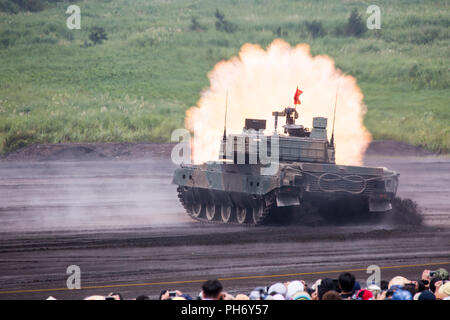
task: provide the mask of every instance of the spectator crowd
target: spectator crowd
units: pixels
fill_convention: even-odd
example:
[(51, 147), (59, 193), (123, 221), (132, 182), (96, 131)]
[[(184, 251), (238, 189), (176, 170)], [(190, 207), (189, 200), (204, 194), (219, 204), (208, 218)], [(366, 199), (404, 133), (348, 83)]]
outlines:
[[(354, 275), (348, 272), (340, 274), (337, 279), (327, 278), (319, 279), (310, 285), (302, 280), (291, 281), (283, 283), (279, 282), (267, 286), (254, 288), (252, 291), (233, 295), (224, 291), (222, 284), (219, 280), (209, 280), (203, 283), (198, 296), (192, 296), (177, 290), (163, 290), (159, 296), (159, 300), (450, 300), (450, 287), (449, 274), (446, 269), (441, 268), (435, 271), (424, 270), (419, 280), (410, 280), (401, 276), (397, 276), (388, 281), (369, 284), (364, 287), (356, 280)], [(85, 300), (124, 300), (119, 293), (111, 293), (106, 296), (97, 295), (86, 297)], [(133, 300), (150, 300), (150, 296), (140, 295)]]

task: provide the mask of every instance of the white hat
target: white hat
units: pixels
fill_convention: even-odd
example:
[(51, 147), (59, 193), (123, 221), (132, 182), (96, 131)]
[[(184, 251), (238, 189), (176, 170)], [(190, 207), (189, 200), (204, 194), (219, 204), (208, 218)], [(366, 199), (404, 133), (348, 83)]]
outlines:
[(271, 295), (276, 294), (280, 294), (284, 296), (286, 294), (287, 290), (285, 285), (281, 283), (276, 283), (269, 287), (268, 294)]
[(285, 300), (284, 296), (280, 294), (276, 294), (273, 296), (273, 300)]
[(297, 281), (294, 281), (290, 282), (287, 288), (287, 291), (286, 298), (291, 300), (295, 293), (299, 292), (304, 291), (304, 286), (302, 282), (295, 280)]
[(319, 279), (312, 285), (312, 289), (315, 290), (316, 290), (319, 285), (321, 285), (321, 279)]
[(93, 296), (89, 296), (85, 298), (83, 299), (85, 300), (105, 300), (105, 297), (100, 295), (91, 295)]
[(256, 287), (256, 288), (252, 290), (249, 296), (250, 299), (253, 300), (260, 300), (264, 297), (263, 296), (267, 295), (267, 287)]
[(369, 285), (367, 289), (372, 292), (372, 293), (374, 297), (378, 295), (381, 291), (381, 288), (375, 284), (370, 284), (372, 285)]
[(261, 292), (258, 290), (254, 290), (249, 294), (249, 298), (252, 300), (261, 300), (262, 296), (261, 297)]

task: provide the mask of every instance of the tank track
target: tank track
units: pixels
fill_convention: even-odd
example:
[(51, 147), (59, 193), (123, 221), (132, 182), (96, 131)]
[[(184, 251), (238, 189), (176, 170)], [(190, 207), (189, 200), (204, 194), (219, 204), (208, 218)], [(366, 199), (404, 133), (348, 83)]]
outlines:
[[(235, 214), (234, 220), (228, 222), (224, 222), (219, 215), (219, 220), (209, 220), (204, 216), (200, 217), (194, 216), (190, 206), (186, 198), (182, 186), (177, 186), (178, 197), (180, 202), (188, 214), (192, 219), (202, 223), (209, 224), (222, 224), (231, 225), (248, 226), (248, 227), (266, 224), (269, 220), (269, 218), (277, 208), (276, 203), (276, 198), (274, 194), (270, 193), (258, 199), (259, 202), (263, 202), (264, 207), (263, 211), (258, 218), (256, 223), (252, 221), (250, 222), (240, 223), (236, 221), (236, 211)], [(195, 199), (195, 201), (199, 201), (199, 199)]]

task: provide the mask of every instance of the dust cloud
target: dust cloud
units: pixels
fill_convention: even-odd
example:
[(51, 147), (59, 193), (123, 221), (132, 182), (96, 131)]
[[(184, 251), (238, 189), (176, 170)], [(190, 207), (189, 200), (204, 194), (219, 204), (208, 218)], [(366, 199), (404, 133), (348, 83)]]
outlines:
[(169, 224), (182, 224), (190, 221), (176, 197), (176, 187), (171, 182), (174, 166), (169, 160), (149, 159), (141, 161), (111, 161), (105, 160), (91, 161), (8, 162), (0, 163), (0, 186), (2, 190), (0, 194), (0, 232), (35, 230), (87, 229), (159, 226)]

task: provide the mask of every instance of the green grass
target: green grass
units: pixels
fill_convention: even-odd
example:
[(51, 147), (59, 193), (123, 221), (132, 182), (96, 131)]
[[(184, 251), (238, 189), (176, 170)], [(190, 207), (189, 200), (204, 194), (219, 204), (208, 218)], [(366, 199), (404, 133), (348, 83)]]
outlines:
[[(357, 8), (365, 20), (368, 15), (364, 12), (371, 1), (279, 1), (253, 0), (211, 1), (189, 0), (147, 1), (106, 0), (102, 1), (78, 1), (81, 11), (81, 30), (67, 30), (66, 25), (68, 3), (49, 4), (45, 10), (32, 13), (0, 14), (0, 152), (8, 152), (31, 143), (50, 143), (74, 141), (168, 141), (172, 130), (183, 125), (185, 110), (196, 103), (202, 89), (208, 86), (207, 72), (220, 60), (236, 55), (243, 43), (250, 42), (266, 46), (280, 36), (291, 44), (310, 43), (313, 54), (328, 54), (343, 71), (356, 77), (363, 91), (368, 109), (365, 123), (375, 139), (391, 139), (408, 142), (439, 152), (450, 152), (449, 30), (450, 14), (448, 1), (377, 1), (382, 11), (382, 30), (369, 30), (360, 38), (337, 36), (334, 31), (344, 25), (353, 8)], [(109, 39), (100, 45), (82, 48), (93, 26), (104, 27)], [(226, 19), (237, 25), (237, 32), (229, 33), (216, 31), (214, 14), (217, 7), (224, 13)], [(314, 38), (306, 30), (305, 21), (320, 20), (326, 35)], [(209, 29), (205, 31), (189, 30), (192, 16)]]

